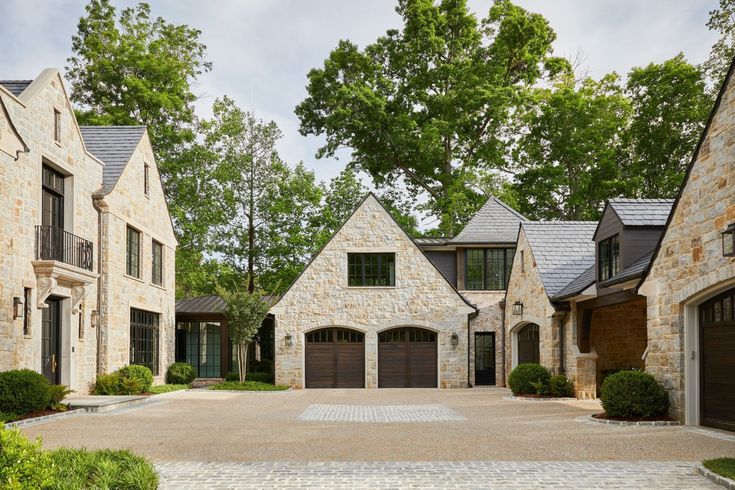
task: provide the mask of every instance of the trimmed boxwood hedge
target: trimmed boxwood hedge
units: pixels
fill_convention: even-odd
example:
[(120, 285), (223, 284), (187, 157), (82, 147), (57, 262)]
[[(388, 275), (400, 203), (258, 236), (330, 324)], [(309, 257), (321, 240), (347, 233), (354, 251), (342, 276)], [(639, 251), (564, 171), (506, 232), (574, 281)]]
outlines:
[(650, 418), (664, 416), (669, 410), (669, 400), (667, 392), (655, 379), (652, 375), (642, 371), (627, 370), (617, 372), (606, 377), (601, 388), (601, 403), (608, 417), (637, 418)]
[(0, 372), (0, 412), (21, 415), (43, 410), (50, 406), (51, 398), (50, 383), (44, 375), (27, 369)]
[(508, 385), (514, 395), (531, 394), (536, 394), (537, 390), (531, 383), (541, 383), (548, 385), (550, 375), (548, 370), (539, 364), (533, 363), (524, 363), (518, 365), (510, 374), (508, 380)]
[(185, 385), (191, 383), (196, 377), (195, 371), (191, 364), (184, 362), (175, 362), (168, 367), (166, 374), (166, 383), (171, 384), (183, 384)]

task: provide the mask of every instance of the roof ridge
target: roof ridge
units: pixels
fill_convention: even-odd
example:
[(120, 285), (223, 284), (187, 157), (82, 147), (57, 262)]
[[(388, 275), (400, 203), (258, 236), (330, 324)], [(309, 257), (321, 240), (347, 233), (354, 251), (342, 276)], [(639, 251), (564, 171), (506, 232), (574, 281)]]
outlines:
[(80, 128), (111, 129), (132, 128), (147, 128), (147, 125), (80, 125)]

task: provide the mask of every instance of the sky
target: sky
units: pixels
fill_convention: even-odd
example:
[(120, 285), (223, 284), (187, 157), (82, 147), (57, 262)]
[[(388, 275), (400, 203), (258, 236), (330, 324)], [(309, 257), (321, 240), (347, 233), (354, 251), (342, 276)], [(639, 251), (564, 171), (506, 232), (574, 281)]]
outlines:
[[(201, 38), (215, 67), (197, 81), (193, 91), (198, 97), (197, 114), (207, 117), (215, 98), (227, 95), (262, 119), (275, 121), (284, 133), (278, 147), (281, 158), (293, 165), (302, 160), (322, 181), (336, 176), (349, 160), (349, 151), (342, 152), (339, 159), (316, 160), (315, 153), (322, 141), (319, 137), (300, 135), (294, 108), (306, 95), (306, 75), (311, 68), (320, 66), (340, 39), (348, 39), (363, 47), (391, 28), (401, 26), (392, 0), (150, 0), (153, 16), (162, 16), (169, 22), (189, 25), (202, 31)], [(547, 18), (558, 36), (554, 46), (556, 55), (581, 58), (584, 72), (596, 78), (614, 70), (624, 75), (632, 67), (665, 60), (682, 51), (690, 62), (699, 63), (706, 59), (717, 36), (706, 28), (708, 12), (717, 6), (717, 0), (515, 0), (518, 4)], [(82, 0), (0, 0), (0, 79), (32, 79), (48, 66), (63, 70), (71, 51), (71, 39), (86, 3)], [(469, 0), (470, 8), (481, 18), (487, 14), (492, 1)], [(116, 7), (132, 6), (138, 1), (111, 0)]]

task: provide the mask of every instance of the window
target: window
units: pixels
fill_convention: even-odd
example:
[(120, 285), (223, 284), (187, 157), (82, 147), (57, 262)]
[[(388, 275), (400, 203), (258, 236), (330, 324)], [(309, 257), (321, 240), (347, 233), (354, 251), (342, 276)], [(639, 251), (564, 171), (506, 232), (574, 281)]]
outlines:
[(364, 254), (358, 253), (350, 253), (348, 256), (348, 286), (395, 286), (395, 253), (368, 253)]
[(159, 375), (158, 362), (159, 324), (159, 315), (147, 311), (131, 308), (130, 313), (130, 355), (129, 364), (134, 365), (141, 365), (149, 368), (154, 375)]
[[(221, 376), (221, 353), (222, 349), (221, 338), (221, 326), (219, 321), (194, 321), (192, 322), (182, 322), (178, 324), (179, 335), (185, 335), (186, 343), (185, 360), (194, 367), (196, 377), (209, 378), (217, 378)], [(236, 363), (232, 368), (234, 372), (237, 368)]]
[(127, 229), (127, 237), (126, 241), (127, 245), (126, 262), (126, 271), (127, 275), (138, 278), (140, 278), (140, 232), (128, 226)]
[(57, 143), (61, 141), (61, 114), (58, 110), (54, 109), (54, 139)]
[(465, 249), (465, 288), (468, 290), (503, 290), (506, 288), (513, 259), (515, 248), (490, 248), (486, 249)]
[(79, 340), (84, 340), (84, 318), (86, 310), (86, 306), (83, 302), (79, 307), (78, 316), (78, 336)]
[(599, 269), (598, 273), (600, 281), (604, 281), (617, 275), (620, 270), (620, 259), (619, 236), (615, 235), (599, 242), (598, 259)]
[(163, 284), (163, 245), (155, 240), (152, 240), (152, 275), (151, 280), (153, 284), (160, 286)]
[(32, 310), (31, 303), (32, 298), (31, 295), (31, 288), (24, 288), (24, 299), (23, 334), (27, 336), (31, 335), (31, 314)]
[(149, 195), (150, 173), (150, 168), (148, 164), (144, 164), (144, 192), (147, 197)]

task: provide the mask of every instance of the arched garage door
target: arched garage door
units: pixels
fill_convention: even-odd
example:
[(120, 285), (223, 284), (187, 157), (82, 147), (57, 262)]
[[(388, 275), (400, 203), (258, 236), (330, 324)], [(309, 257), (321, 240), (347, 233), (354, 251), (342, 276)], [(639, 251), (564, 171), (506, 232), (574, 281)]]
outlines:
[(437, 388), (437, 342), (436, 333), (425, 329), (410, 327), (402, 327), (379, 333), (378, 356), (378, 387), (383, 388)]
[(735, 432), (735, 288), (709, 300), (700, 306), (700, 365), (701, 385), (700, 398), (701, 424)]
[(527, 324), (517, 332), (518, 364), (529, 363), (540, 363), (539, 340), (539, 326), (536, 324)]
[(326, 328), (306, 333), (305, 382), (306, 388), (365, 388), (365, 351), (364, 334), (353, 330), (341, 328)]

